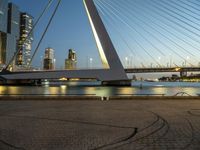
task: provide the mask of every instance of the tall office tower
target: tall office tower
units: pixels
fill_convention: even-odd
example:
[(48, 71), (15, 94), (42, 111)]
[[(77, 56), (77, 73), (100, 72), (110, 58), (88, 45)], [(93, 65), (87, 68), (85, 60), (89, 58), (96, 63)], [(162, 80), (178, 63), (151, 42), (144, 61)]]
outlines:
[(29, 66), (30, 65), (31, 57), (31, 51), (33, 39), (33, 32), (31, 32), (33, 27), (33, 17), (30, 15), (26, 13), (21, 13), (20, 16), (20, 39), (18, 45), (18, 49), (20, 49), (20, 51), (18, 53), (17, 65), (21, 65), (25, 67)]
[(0, 32), (2, 32), (6, 33), (7, 31), (7, 22), (8, 8), (8, 0), (0, 0)]
[(77, 61), (76, 52), (74, 50), (70, 49), (69, 48), (68, 57), (69, 58), (65, 59), (65, 69), (76, 69)]
[(8, 15), (7, 17), (8, 13), (8, 0), (0, 0), (0, 68), (2, 68), (5, 63), (6, 59), (6, 54), (7, 38), (7, 21)]
[(17, 47), (19, 39), (20, 31), (19, 33), (20, 17), (20, 12), (18, 6), (14, 5), (16, 4), (10, 3), (8, 5), (8, 17), (7, 34), (7, 39), (6, 56), (6, 64), (8, 63), (15, 54), (17, 50)]
[(43, 61), (44, 61), (43, 65), (43, 69), (46, 70), (53, 70), (55, 67), (54, 50), (51, 48), (46, 48), (45, 51), (45, 56)]

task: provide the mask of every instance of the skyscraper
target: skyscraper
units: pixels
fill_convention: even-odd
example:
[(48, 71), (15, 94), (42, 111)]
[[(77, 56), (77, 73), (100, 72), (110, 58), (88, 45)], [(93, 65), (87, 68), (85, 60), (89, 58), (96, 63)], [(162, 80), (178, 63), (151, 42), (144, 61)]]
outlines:
[(70, 49), (69, 49), (68, 53), (68, 57), (69, 58), (65, 59), (65, 69), (76, 69), (77, 61), (76, 52), (74, 50)]
[(7, 31), (7, 22), (8, 8), (8, 0), (0, 0), (0, 32), (2, 32), (6, 33)]
[(33, 33), (31, 31), (33, 27), (33, 17), (30, 15), (26, 13), (21, 13), (20, 16), (20, 39), (18, 45), (18, 49), (20, 49), (18, 56), (17, 65), (23, 65), (24, 67), (29, 66), (31, 58), (31, 51), (33, 39)]
[(53, 49), (49, 47), (50, 48), (46, 48), (45, 50), (45, 54), (44, 58), (43, 62), (44, 60), (43, 66), (44, 64), (43, 69), (46, 70), (53, 70), (55, 67), (55, 62), (54, 53), (54, 49)]
[(16, 53), (19, 47), (20, 49), (20, 46), (22, 50), (20, 51), (18, 56), (16, 60), (13, 60), (13, 63), (10, 65), (15, 65), (15, 63), (22, 65), (29, 65), (30, 61), (31, 45), (33, 40), (33, 36), (31, 33), (29, 37), (27, 37), (29, 33), (32, 29), (33, 21), (33, 17), (32, 17), (26, 13), (20, 13), (18, 6), (12, 3), (8, 3), (8, 0), (0, 0), (0, 68), (9, 63), (9, 62), (13, 57)]
[(5, 64), (6, 58), (6, 54), (7, 38), (7, 21), (8, 15), (7, 17), (8, 13), (8, 0), (0, 0), (0, 67), (1, 69), (4, 64)]
[(16, 4), (10, 3), (8, 5), (8, 18), (7, 22), (8, 20), (7, 31), (7, 38), (6, 55), (6, 61), (5, 63), (7, 64), (15, 54), (17, 50), (17, 47), (19, 39), (20, 34), (19, 30), (20, 22), (20, 12), (18, 6), (14, 5)]

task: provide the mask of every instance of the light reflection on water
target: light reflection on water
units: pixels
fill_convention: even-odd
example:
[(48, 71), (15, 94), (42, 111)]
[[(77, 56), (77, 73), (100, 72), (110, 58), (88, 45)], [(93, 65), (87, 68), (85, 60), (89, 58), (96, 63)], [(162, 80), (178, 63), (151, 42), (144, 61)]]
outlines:
[(188, 94), (193, 96), (197, 96), (200, 92), (200, 83), (194, 82), (196, 83), (182, 82), (134, 82), (132, 83), (132, 87), (109, 87), (101, 86), (99, 82), (83, 82), (85, 83), (79, 82), (73, 82), (71, 83), (66, 83), (61, 85), (59, 84), (50, 85), (38, 86), (0, 86), (0, 91), (1, 95), (9, 94), (10, 95), (19, 95), (17, 94), (34, 95), (36, 94), (41, 95), (92, 95), (103, 96), (124, 95), (148, 95), (163, 94), (167, 96), (170, 96), (175, 95), (179, 92), (184, 92)]

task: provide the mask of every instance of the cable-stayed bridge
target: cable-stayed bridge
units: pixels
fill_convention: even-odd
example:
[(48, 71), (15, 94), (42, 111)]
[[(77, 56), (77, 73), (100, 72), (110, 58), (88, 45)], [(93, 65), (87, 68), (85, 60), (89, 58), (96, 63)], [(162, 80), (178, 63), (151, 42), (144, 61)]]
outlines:
[[(21, 79), (46, 79), (66, 77), (69, 78), (95, 78), (102, 81), (125, 81), (128, 79), (125, 73), (138, 73), (161, 72), (179, 72), (182, 74), (185, 72), (189, 72), (200, 71), (200, 60), (198, 56), (200, 56), (200, 8), (199, 10), (200, 3), (196, 0), (179, 0), (175, 1), (171, 0), (116, 0), (83, 0), (84, 4), (94, 36), (103, 66), (103, 69), (69, 70), (41, 71), (35, 71), (25, 72), (19, 71), (10, 73), (6, 72), (2, 73), (1, 77), (8, 80)], [(36, 54), (43, 39), (51, 23), (62, 0), (59, 0), (41, 38), (38, 43), (32, 57), (31, 62)], [(53, 0), (50, 0), (47, 6), (41, 14), (42, 16)], [(15, 55), (6, 68), (7, 70), (14, 60), (16, 56)], [(128, 62), (133, 64), (131, 68), (127, 65)], [(35, 25), (39, 22), (40, 18), (39, 17)], [(125, 70), (123, 66), (124, 61)]]

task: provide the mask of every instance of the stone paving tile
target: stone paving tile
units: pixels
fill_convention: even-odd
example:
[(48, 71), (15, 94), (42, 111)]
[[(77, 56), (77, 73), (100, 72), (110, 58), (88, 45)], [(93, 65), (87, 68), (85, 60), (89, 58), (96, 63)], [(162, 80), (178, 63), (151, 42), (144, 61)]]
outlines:
[(109, 149), (118, 150), (180, 150), (184, 149), (193, 150), (200, 150), (200, 101), (196, 100), (138, 100), (124, 101), (119, 101), (36, 101), (0, 101), (0, 150), (85, 150), (90, 150), (94, 149), (99, 150), (105, 150)]

